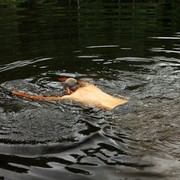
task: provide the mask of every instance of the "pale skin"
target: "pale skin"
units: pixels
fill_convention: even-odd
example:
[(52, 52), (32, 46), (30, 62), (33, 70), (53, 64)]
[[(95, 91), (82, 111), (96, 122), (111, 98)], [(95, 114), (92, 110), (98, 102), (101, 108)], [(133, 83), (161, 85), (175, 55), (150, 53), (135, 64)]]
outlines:
[(22, 92), (12, 91), (12, 93), (16, 95), (21, 96), (28, 98), (33, 99), (44, 101), (55, 101), (68, 100), (72, 101), (77, 102), (83, 105), (93, 107), (97, 107), (106, 110), (111, 110), (117, 106), (122, 105), (128, 102), (127, 100), (114, 97), (104, 92), (96, 86), (92, 84), (86, 82), (80, 81), (83, 83), (83, 87), (79, 87), (76, 91), (68, 95), (65, 95), (61, 97), (52, 96), (50, 97), (36, 96), (23, 93)]

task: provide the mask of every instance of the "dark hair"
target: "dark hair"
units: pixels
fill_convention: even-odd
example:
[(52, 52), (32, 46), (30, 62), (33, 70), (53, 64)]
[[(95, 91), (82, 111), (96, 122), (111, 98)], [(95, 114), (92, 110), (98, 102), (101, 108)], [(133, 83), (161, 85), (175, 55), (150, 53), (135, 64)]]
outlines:
[(64, 85), (63, 86), (65, 90), (67, 87), (72, 91), (76, 91), (80, 85), (79, 84), (77, 80), (73, 78), (68, 78), (64, 83)]

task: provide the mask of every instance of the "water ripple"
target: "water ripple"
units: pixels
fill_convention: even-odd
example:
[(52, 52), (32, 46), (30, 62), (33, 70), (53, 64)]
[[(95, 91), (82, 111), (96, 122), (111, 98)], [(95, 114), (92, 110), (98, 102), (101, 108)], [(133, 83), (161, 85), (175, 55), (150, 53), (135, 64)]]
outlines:
[(180, 37), (150, 37), (148, 38), (156, 39), (169, 40), (180, 40)]
[(118, 45), (98, 45), (94, 46), (87, 46), (86, 48), (90, 49), (103, 48), (116, 48), (120, 46)]
[(51, 57), (47, 58), (41, 58), (28, 60), (18, 61), (11, 63), (3, 65), (0, 66), (0, 72), (8, 71), (12, 69), (20, 68), (26, 66), (38, 63), (39, 62), (47, 61), (52, 59), (54, 58), (50, 58)]

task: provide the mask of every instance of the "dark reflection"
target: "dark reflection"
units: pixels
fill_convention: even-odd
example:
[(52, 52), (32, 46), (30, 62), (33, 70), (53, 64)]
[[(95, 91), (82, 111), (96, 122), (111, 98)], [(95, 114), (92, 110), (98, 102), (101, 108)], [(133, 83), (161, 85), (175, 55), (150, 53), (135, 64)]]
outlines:
[[(77, 69), (77, 67), (79, 72), (83, 72), (79, 66), (86, 60), (82, 59), (77, 61), (76, 57), (80, 55), (98, 55), (101, 60), (113, 59), (117, 57), (131, 57), (129, 56), (137, 57), (141, 56), (142, 57), (152, 55), (152, 52), (149, 53), (149, 49), (153, 47), (160, 47), (164, 48), (164, 42), (169, 50), (168, 44), (170, 43), (150, 39), (149, 37), (166, 36), (174, 36), (173, 32), (179, 31), (178, 30), (179, 23), (177, 14), (179, 6), (174, 2), (161, 3), (158, 7), (158, 3), (129, 2), (129, 3), (121, 1), (118, 6), (118, 2), (98, 2), (94, 3), (90, 2), (81, 2), (79, 9), (73, 0), (71, 6), (69, 6), (65, 3), (59, 3), (37, 4), (35, 8), (27, 8), (28, 6), (22, 4), (13, 9), (9, 7), (5, 8), (1, 8), (1, 39), (0, 48), (2, 53), (1, 60), (1, 64), (28, 59), (33, 59), (37, 57), (53, 57), (53, 59), (47, 62), (43, 62), (35, 67), (25, 68), (29, 75), (34, 75), (37, 71), (45, 71), (49, 69), (59, 70), (61, 68), (73, 71), (69, 68), (69, 64), (73, 63), (73, 67)], [(86, 47), (94, 45), (108, 45), (113, 44), (118, 45), (118, 48), (98, 48), (95, 53), (93, 49), (86, 49)], [(16, 77), (23, 77), (25, 73), (19, 74), (20, 72), (13, 73), (12, 78), (16, 73)], [(167, 20), (162, 18), (168, 18), (170, 22), (170, 26), (166, 24)], [(167, 28), (172, 26), (175, 28), (171, 30)], [(176, 44), (175, 40), (171, 45), (170, 49), (172, 49), (172, 44)], [(97, 68), (91, 70), (91, 72), (95, 72)], [(90, 62), (86, 63), (92, 66)], [(164, 55), (163, 51), (160, 55)], [(168, 17), (167, 14), (167, 7), (168, 9)]]
[[(1, 161), (1, 163), (0, 168), (1, 168), (17, 172), (25, 173), (25, 172), (27, 173), (30, 165), (31, 166), (40, 166), (46, 168), (47, 168), (51, 167), (47, 165), (48, 160), (42, 159), (36, 159), (36, 161), (35, 161), (31, 158), (17, 157), (5, 155), (0, 155)], [(17, 166), (20, 165), (19, 167)], [(59, 160), (60, 162), (60, 159)]]
[(69, 102), (43, 102), (20, 98), (7, 93), (0, 92), (0, 178), (17, 180), (22, 179), (44, 180), (55, 179), (116, 179), (179, 179), (180, 175), (179, 130), (179, 96), (180, 82), (179, 65), (180, 41), (179, 24), (180, 18), (179, 13), (180, 7), (178, 1), (160, 0), (146, 2), (142, 0), (88, 1), (73, 0), (63, 1), (58, 0), (48, 1), (24, 0), (20, 1), (6, 1), (0, 2), (0, 87), (10, 90), (16, 90), (46, 96), (62, 96), (63, 87), (57, 77), (73, 77), (87, 81), (96, 85), (106, 92), (115, 96), (124, 98), (137, 105), (136, 111), (129, 111), (123, 114), (108, 112), (95, 108), (84, 107), (77, 103)]
[(90, 172), (80, 169), (70, 167), (66, 167), (67, 170), (74, 173), (87, 175), (91, 175)]

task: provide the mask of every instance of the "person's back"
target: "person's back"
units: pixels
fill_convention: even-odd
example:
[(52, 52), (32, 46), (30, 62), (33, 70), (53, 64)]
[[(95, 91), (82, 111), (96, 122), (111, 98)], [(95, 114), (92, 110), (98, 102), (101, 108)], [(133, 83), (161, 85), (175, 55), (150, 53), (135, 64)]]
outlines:
[(76, 91), (69, 95), (66, 95), (61, 98), (74, 101), (81, 103), (85, 105), (91, 106), (95, 106), (101, 108), (101, 109), (110, 110), (116, 107), (117, 106), (128, 102), (127, 100), (119, 99), (121, 98), (116, 98), (104, 92), (96, 86), (92, 84), (84, 82), (84, 83), (83, 87), (79, 87)]

